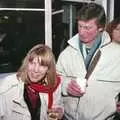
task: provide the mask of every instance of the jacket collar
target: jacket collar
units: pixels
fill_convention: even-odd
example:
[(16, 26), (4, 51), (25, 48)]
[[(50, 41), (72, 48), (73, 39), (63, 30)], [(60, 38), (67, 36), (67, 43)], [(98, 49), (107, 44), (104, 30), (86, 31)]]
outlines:
[(27, 106), (24, 100), (24, 81), (23, 83), (20, 79), (18, 86), (18, 89), (17, 94), (13, 100), (13, 102), (18, 104), (22, 106), (22, 107), (26, 107)]
[(102, 34), (102, 40), (101, 47), (103, 47), (110, 43), (111, 41), (111, 39), (109, 35), (105, 30)]
[[(80, 38), (79, 40), (79, 34), (76, 34), (76, 35), (72, 37), (72, 38), (68, 40), (68, 44), (74, 48), (78, 50), (79, 50), (79, 42)], [(110, 43), (111, 41), (109, 34), (105, 31), (102, 33), (102, 40), (100, 48), (101, 47), (102, 47)]]
[(15, 97), (14, 97), (12, 101), (13, 101), (12, 105), (13, 103), (12, 107), (13, 105), (12, 110), (22, 114), (26, 115), (30, 117), (30, 113), (28, 109), (27, 105), (24, 99), (24, 81), (23, 83), (20, 79), (17, 89), (18, 90)]
[(76, 35), (72, 37), (72, 38), (68, 40), (68, 44), (74, 48), (78, 50), (79, 50), (79, 34), (76, 34)]
[(0, 90), (0, 94), (6, 92), (7, 91), (14, 86), (16, 86), (18, 83), (17, 76), (16, 78), (16, 73), (12, 73), (14, 74), (5, 74), (2, 76), (1, 77), (2, 80), (0, 82), (1, 85)]
[(17, 79), (16, 73), (11, 74), (10, 75), (8, 74), (4, 75), (3, 81), (2, 79), (0, 82), (1, 85), (0, 90), (0, 94), (4, 93), (10, 90), (11, 88), (16, 87), (16, 94), (14, 95), (13, 102), (18, 104), (24, 107), (26, 106), (25, 102), (23, 102), (24, 100), (23, 96), (24, 92), (24, 83), (20, 80)]
[(24, 100), (23, 93), (24, 95), (24, 82), (21, 82), (23, 81), (17, 79), (16, 74), (15, 72), (14, 74), (12, 74), (8, 75), (8, 74), (4, 76), (3, 80), (0, 81), (1, 86), (0, 89), (0, 94), (4, 94), (5, 93), (14, 87), (16, 87), (15, 90), (16, 90), (14, 95), (12, 99), (13, 103), (12, 101), (12, 110), (25, 115), (30, 116), (30, 114), (28, 110), (27, 105)]

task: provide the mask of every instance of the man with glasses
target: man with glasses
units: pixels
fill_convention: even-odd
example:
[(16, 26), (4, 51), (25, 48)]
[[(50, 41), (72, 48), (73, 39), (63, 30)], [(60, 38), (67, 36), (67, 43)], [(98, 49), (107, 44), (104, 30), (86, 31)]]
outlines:
[(118, 46), (112, 44), (110, 38), (108, 34), (104, 29), (106, 24), (106, 17), (104, 9), (102, 6), (95, 3), (88, 3), (82, 7), (78, 13), (78, 18), (77, 16), (78, 24), (78, 33), (69, 40), (68, 41), (69, 46), (61, 53), (58, 59), (57, 64), (57, 69), (58, 73), (62, 76), (63, 80), (62, 89), (62, 93), (65, 110), (65, 115), (64, 120), (103, 120), (112, 113), (116, 110), (115, 101), (115, 97), (118, 93), (120, 90), (120, 75), (118, 71), (120, 71), (120, 65), (119, 67), (120, 59), (120, 47), (116, 47)]

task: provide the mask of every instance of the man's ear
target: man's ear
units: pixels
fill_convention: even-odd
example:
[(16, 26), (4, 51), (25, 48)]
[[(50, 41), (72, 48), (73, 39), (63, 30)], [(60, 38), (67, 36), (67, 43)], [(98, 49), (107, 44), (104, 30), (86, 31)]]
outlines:
[(103, 28), (99, 28), (98, 31), (101, 32), (105, 29)]

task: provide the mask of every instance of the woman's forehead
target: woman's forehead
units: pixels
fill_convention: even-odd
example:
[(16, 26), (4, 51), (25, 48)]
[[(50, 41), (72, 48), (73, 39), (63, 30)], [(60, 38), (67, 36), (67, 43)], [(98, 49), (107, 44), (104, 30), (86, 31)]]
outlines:
[(42, 56), (34, 56), (32, 59), (32, 61), (35, 61), (41, 63), (42, 58), (40, 57)]
[(118, 24), (117, 24), (116, 28), (120, 29), (120, 23)]

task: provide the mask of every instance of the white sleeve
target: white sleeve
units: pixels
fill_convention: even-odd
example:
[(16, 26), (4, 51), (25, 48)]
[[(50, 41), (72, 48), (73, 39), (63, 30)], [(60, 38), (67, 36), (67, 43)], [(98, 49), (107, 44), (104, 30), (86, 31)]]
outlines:
[(4, 120), (4, 118), (6, 114), (6, 105), (5, 100), (3, 95), (0, 95), (0, 120)]

